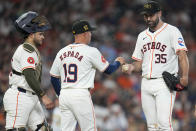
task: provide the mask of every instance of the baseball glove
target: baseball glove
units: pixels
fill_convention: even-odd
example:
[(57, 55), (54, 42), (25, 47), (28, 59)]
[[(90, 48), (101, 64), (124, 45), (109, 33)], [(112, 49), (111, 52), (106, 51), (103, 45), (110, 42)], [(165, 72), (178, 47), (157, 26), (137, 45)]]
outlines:
[(172, 74), (168, 73), (170, 72), (164, 71), (162, 74), (164, 80), (166, 84), (171, 91), (181, 91), (189, 89), (188, 88), (188, 86), (185, 86), (181, 85), (180, 81), (180, 77), (176, 77)]

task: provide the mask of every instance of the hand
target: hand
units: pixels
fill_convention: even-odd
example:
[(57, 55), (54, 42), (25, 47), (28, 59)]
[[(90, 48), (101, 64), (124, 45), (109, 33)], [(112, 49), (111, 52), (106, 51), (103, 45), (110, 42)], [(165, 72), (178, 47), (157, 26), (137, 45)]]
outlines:
[(126, 73), (131, 74), (134, 69), (134, 66), (131, 64), (126, 64), (122, 66), (122, 72)]
[(181, 77), (180, 80), (180, 84), (184, 86), (187, 86), (188, 84), (188, 77)]
[(117, 61), (119, 61), (121, 65), (124, 65), (125, 63), (125, 59), (122, 57), (118, 57), (114, 60)]
[(44, 105), (45, 105), (46, 109), (52, 109), (54, 106), (53, 102), (50, 100), (51, 99), (47, 97), (49, 96), (45, 95), (41, 98)]

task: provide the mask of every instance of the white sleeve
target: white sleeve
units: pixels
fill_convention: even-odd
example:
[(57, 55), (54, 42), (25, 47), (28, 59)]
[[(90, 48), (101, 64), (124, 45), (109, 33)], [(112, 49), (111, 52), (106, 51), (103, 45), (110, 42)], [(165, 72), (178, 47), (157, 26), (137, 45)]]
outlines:
[(24, 69), (31, 68), (35, 69), (36, 65), (38, 62), (38, 57), (36, 53), (34, 52), (30, 53), (24, 50), (21, 50), (24, 52), (21, 53), (20, 60), (21, 69), (23, 72)]
[(137, 40), (136, 44), (135, 49), (132, 55), (132, 59), (139, 61), (142, 61), (143, 55), (141, 45), (142, 45), (141, 40), (140, 34), (137, 39)]
[(186, 46), (182, 35), (178, 28), (176, 28), (172, 31), (171, 38), (172, 36), (171, 40), (173, 47), (176, 53), (178, 50), (183, 50), (187, 51), (187, 47)]
[(58, 54), (57, 54), (55, 59), (53, 63), (50, 71), (50, 75), (56, 77), (60, 77), (60, 71), (59, 66), (61, 62), (59, 57)]
[(108, 61), (105, 59), (98, 49), (94, 48), (93, 49), (93, 50), (90, 55), (89, 57), (90, 57), (91, 62), (93, 66), (101, 72), (104, 72), (105, 70), (109, 65)]

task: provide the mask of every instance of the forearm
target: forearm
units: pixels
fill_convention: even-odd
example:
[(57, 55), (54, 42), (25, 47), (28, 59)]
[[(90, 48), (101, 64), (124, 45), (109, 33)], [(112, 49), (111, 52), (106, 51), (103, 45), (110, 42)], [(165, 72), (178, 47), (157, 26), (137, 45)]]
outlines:
[(187, 86), (188, 84), (188, 79), (189, 67), (189, 63), (187, 55), (185, 51), (182, 50), (178, 52), (177, 53), (179, 57), (179, 63), (181, 74), (180, 82), (183, 86)]
[(142, 69), (142, 62), (140, 61), (136, 61), (132, 63), (133, 69), (133, 71), (138, 72), (140, 72)]
[(188, 58), (185, 51), (180, 51), (179, 54), (179, 60), (180, 70), (182, 74), (181, 73), (182, 77), (187, 77), (188, 79), (189, 67), (189, 63)]
[(33, 91), (40, 97), (44, 96), (45, 94), (45, 92), (40, 88), (41, 86), (40, 87), (40, 82), (36, 79), (35, 72), (35, 70), (30, 68), (28, 69), (23, 70), (23, 73), (28, 84)]
[(55, 77), (51, 76), (51, 82), (55, 91), (58, 96), (60, 95), (61, 86), (60, 81), (60, 79)]

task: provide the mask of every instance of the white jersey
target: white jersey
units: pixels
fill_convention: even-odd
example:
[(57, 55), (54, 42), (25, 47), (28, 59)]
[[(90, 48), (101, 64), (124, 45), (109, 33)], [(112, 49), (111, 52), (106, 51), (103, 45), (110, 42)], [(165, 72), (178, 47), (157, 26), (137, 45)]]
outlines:
[[(22, 43), (16, 50), (12, 58), (11, 63), (12, 69), (13, 69), (18, 72), (22, 73), (23, 70), (29, 68), (37, 69), (36, 68), (36, 66), (39, 62), (39, 58), (35, 51), (31, 53), (27, 51), (24, 48)], [(20, 87), (29, 91), (35, 92), (29, 87), (29, 86), (26, 80), (24, 75), (22, 75), (20, 76), (13, 73), (10, 73), (9, 78), (9, 84), (13, 86)], [(33, 46), (32, 44), (31, 46)]]
[(137, 40), (136, 45), (132, 58), (138, 61), (142, 61), (142, 76), (148, 78), (153, 78), (162, 77), (162, 73), (163, 71), (167, 71), (173, 74), (177, 73), (178, 71), (178, 57), (176, 53), (179, 50), (187, 50), (184, 40), (180, 31), (175, 27), (169, 24), (165, 23), (164, 23), (162, 27), (153, 33), (149, 31), (149, 28), (140, 33)]
[(51, 76), (58, 77), (62, 78), (61, 79), (61, 88), (93, 88), (94, 86), (94, 80), (96, 69), (97, 69), (102, 72), (107, 68), (109, 64), (104, 58), (98, 50), (97, 48), (91, 47), (85, 44), (71, 44), (61, 49), (57, 54), (53, 64), (50, 71)]

